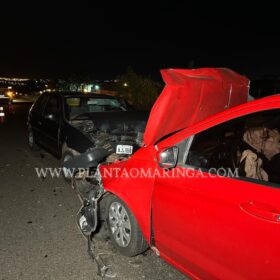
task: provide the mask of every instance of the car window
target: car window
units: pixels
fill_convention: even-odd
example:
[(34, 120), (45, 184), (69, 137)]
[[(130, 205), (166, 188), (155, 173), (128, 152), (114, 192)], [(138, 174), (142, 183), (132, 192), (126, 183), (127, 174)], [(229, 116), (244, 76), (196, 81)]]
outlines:
[(39, 112), (43, 113), (44, 108), (48, 99), (48, 96), (43, 94), (42, 96), (41, 94), (35, 102), (33, 106), (32, 111), (35, 113), (39, 113)]
[(124, 106), (117, 99), (113, 98), (80, 97), (67, 97), (65, 101), (65, 106), (66, 118), (71, 119), (72, 119), (78, 116), (86, 113), (99, 112), (120, 111), (124, 111), (126, 110)]
[(51, 96), (48, 101), (45, 108), (44, 115), (46, 115), (44, 116), (51, 115), (57, 116), (58, 115), (60, 110), (59, 109), (59, 100), (57, 96)]
[(244, 116), (213, 127), (194, 136), (192, 143), (187, 154), (185, 164), (191, 166), (205, 170), (210, 170), (214, 172), (221, 168), (231, 170), (231, 174), (237, 175), (240, 177), (271, 183), (280, 184), (280, 174), (279, 170), (280, 162), (280, 110), (270, 110)]

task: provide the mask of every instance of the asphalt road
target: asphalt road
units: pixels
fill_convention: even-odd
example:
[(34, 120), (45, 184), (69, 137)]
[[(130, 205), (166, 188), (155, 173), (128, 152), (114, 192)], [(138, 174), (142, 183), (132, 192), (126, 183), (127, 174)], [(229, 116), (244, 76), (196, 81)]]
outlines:
[[(97, 268), (87, 253), (87, 244), (76, 224), (76, 212), (80, 206), (80, 202), (69, 185), (61, 178), (48, 178), (42, 179), (38, 178), (35, 169), (37, 167), (59, 167), (59, 161), (43, 151), (33, 152), (29, 151), (26, 138), (26, 118), (29, 105), (15, 105), (15, 115), (11, 116), (5, 124), (0, 124), (0, 280), (12, 280), (21, 279), (31, 280), (35, 279), (42, 280), (46, 279), (63, 280), (101, 279), (96, 274)], [(182, 274), (148, 251), (143, 255), (132, 258), (123, 257), (116, 252), (109, 243), (98, 241), (96, 244), (98, 251), (116, 274), (115, 279), (131, 280), (136, 279), (181, 280), (186, 279)]]

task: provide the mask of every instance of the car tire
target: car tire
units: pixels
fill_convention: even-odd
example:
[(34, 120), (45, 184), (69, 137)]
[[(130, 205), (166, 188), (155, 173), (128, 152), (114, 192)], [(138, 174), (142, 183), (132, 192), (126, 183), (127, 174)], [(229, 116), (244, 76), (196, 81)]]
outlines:
[(39, 149), (38, 145), (36, 143), (33, 131), (31, 127), (29, 127), (28, 130), (28, 145), (31, 151), (38, 151)]
[(144, 252), (148, 248), (148, 244), (144, 238), (142, 233), (134, 216), (124, 202), (115, 196), (111, 196), (107, 204), (106, 214), (107, 218), (106, 217), (107, 226), (110, 238), (115, 248), (122, 254), (126, 256), (132, 257)]
[[(63, 153), (61, 159), (61, 164), (63, 167), (63, 163), (75, 157), (74, 153), (70, 150), (66, 149)], [(67, 172), (67, 168), (62, 168), (62, 172), (64, 180), (68, 183), (71, 183), (72, 179), (72, 175), (71, 177), (70, 174), (69, 169)]]

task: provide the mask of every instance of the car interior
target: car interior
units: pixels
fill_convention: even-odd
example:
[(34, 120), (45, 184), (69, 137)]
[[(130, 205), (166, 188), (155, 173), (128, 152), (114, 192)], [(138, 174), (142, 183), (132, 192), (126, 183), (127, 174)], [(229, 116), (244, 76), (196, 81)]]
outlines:
[(248, 115), (219, 125), (197, 134), (194, 138), (187, 157), (186, 164), (195, 167), (207, 170), (213, 170), (221, 168), (229, 169), (233, 171), (238, 169), (238, 176), (248, 178), (280, 184), (280, 173), (278, 169), (280, 165), (280, 110), (271, 110)]

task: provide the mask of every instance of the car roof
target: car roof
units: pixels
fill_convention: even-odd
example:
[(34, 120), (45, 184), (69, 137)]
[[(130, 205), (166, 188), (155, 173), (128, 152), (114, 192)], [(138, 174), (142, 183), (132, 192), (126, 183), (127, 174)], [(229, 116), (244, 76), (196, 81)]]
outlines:
[(55, 94), (57, 95), (61, 95), (63, 97), (84, 97), (99, 98), (103, 98), (116, 99), (116, 97), (109, 95), (104, 94), (90, 93), (79, 92), (67, 91), (56, 91), (52, 92), (47, 92), (43, 94), (51, 95)]

